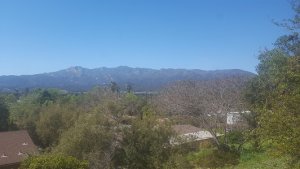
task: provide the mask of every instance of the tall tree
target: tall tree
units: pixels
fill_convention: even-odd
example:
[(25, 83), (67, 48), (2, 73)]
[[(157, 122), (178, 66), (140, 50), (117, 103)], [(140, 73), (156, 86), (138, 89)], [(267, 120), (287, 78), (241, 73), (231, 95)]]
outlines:
[(280, 152), (286, 152), (290, 154), (294, 157), (300, 158), (300, 113), (300, 56), (289, 56), (277, 49), (263, 53), (260, 57), (260, 63), (257, 69), (258, 75), (252, 82), (249, 89), (251, 92), (247, 94), (247, 99), (252, 106), (252, 111), (258, 113), (258, 130), (263, 138), (272, 140)]
[(257, 67), (258, 76), (252, 80), (248, 88), (246, 98), (250, 104), (251, 111), (256, 113), (257, 125), (257, 131), (263, 140), (271, 140), (272, 142), (279, 152), (290, 154), (296, 161), (300, 161), (300, 89), (300, 42), (299, 38), (300, 20), (300, 1), (293, 1), (293, 8), (296, 13), (294, 18), (287, 20), (280, 24), (281, 25), (291, 30), (291, 34), (280, 37), (275, 44), (275, 49), (263, 52), (259, 57), (260, 64)]

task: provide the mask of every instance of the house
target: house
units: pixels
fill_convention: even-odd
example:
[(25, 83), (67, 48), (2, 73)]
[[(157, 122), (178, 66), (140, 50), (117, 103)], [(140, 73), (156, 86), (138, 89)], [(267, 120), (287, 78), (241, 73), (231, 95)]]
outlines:
[(16, 131), (0, 132), (0, 169), (17, 169), (19, 166), (22, 160), (24, 160), (29, 155), (33, 155), (38, 153), (38, 149), (37, 148), (34, 144), (27, 131), (23, 130), (19, 131)]
[(197, 141), (201, 141), (211, 139), (213, 138), (212, 134), (210, 132), (199, 128), (191, 125), (173, 125), (172, 128), (174, 131), (178, 136), (177, 138), (174, 138), (170, 140), (171, 144), (177, 145), (178, 144), (190, 142)]
[(227, 124), (232, 125), (238, 123), (241, 117), (241, 116), (240, 112), (231, 112), (227, 113)]
[(232, 125), (236, 124), (243, 121), (243, 117), (242, 119), (243, 114), (248, 114), (251, 112), (249, 111), (243, 111), (241, 112), (231, 112), (227, 113), (227, 124)]

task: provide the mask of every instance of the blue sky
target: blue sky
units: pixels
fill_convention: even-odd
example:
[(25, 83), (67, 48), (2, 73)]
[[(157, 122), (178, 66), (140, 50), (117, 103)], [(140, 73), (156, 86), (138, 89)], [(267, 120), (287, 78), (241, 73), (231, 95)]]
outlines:
[(23, 74), (32, 74), (55, 71), (77, 65), (87, 68), (125, 66), (155, 68), (181, 68), (211, 70), (220, 69), (240, 69), (255, 72), (255, 67), (258, 63), (257, 56), (262, 49), (270, 48), (277, 37), (287, 33), (285, 29), (275, 26), (272, 22), (273, 18), (278, 21), (293, 17), (293, 12), (288, 0), (174, 0), (58, 0), (0, 0), (0, 75)]

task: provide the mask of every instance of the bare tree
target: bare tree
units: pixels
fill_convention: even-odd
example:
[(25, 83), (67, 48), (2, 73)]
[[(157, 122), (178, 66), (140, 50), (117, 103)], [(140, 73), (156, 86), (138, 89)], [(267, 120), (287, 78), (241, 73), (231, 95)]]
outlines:
[[(160, 94), (158, 100), (159, 104), (171, 115), (188, 115), (198, 119), (201, 124), (201, 126), (207, 130), (212, 134), (214, 141), (219, 147), (220, 143), (217, 136), (217, 129), (220, 129), (220, 127), (224, 127), (226, 133), (226, 114), (231, 111), (237, 111), (241, 109), (242, 103), (242, 96), (241, 92), (245, 82), (245, 79), (236, 77), (224, 79), (205, 81), (181, 81), (173, 84), (164, 89)], [(225, 126), (220, 126), (221, 123), (225, 124)]]

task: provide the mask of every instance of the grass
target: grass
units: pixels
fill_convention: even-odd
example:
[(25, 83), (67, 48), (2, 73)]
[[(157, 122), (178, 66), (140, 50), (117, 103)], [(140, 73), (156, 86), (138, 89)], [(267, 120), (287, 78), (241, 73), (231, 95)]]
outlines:
[[(187, 157), (191, 164), (197, 169), (202, 169), (202, 168), (198, 166), (202, 166), (203, 168), (208, 168), (207, 166), (207, 162), (209, 162), (209, 164), (213, 164), (215, 166), (219, 166), (218, 169), (292, 169), (290, 168), (289, 163), (290, 159), (286, 156), (276, 156), (269, 151), (267, 151), (273, 149), (270, 147), (265, 147), (265, 151), (257, 152), (254, 151), (246, 145), (243, 146), (245, 147), (241, 153), (239, 158), (237, 159), (239, 163), (230, 163), (230, 160), (234, 160), (231, 158), (215, 158), (212, 156), (215, 149), (215, 148), (210, 147), (204, 148), (203, 147), (197, 152), (191, 154)], [(229, 154), (222, 154), (225, 156), (231, 155)], [(226, 165), (220, 165), (220, 161), (221, 163)], [(217, 168), (215, 167), (209, 167), (212, 168)]]
[(235, 166), (225, 167), (223, 168), (226, 169), (288, 169), (291, 167), (288, 165), (288, 161), (290, 159), (286, 156), (282, 156), (280, 157), (278, 156), (274, 156), (267, 152), (252, 152), (248, 151), (250, 152), (243, 152), (241, 155), (239, 162), (239, 164)]
[(215, 148), (204, 148), (206, 149), (201, 149), (199, 152), (193, 153), (188, 156), (188, 159), (192, 165), (196, 167), (211, 168), (218, 168), (230, 165), (234, 165), (238, 164), (239, 159), (239, 155), (235, 152), (229, 151), (220, 150)]

